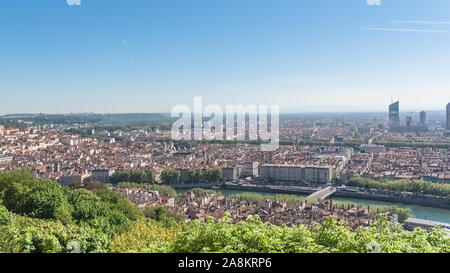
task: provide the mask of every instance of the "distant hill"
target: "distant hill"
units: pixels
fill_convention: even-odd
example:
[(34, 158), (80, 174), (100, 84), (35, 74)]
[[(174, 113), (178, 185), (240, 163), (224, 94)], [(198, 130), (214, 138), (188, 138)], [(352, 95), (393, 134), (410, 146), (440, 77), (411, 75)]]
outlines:
[(97, 126), (116, 126), (118, 125), (140, 123), (169, 122), (172, 120), (169, 113), (125, 113), (117, 114), (109, 113), (105, 114), (89, 113), (52, 114), (32, 113), (28, 114), (9, 114), (0, 116), (0, 121), (3, 120), (8, 122), (8, 123), (17, 121), (26, 122), (31, 122), (35, 125), (50, 124), (65, 124), (69, 125), (78, 124), (84, 124), (88, 123)]

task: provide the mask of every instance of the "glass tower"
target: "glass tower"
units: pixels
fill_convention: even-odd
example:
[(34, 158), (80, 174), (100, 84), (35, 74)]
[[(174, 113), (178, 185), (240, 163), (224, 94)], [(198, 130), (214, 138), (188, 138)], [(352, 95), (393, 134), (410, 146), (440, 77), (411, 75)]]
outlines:
[(389, 125), (391, 128), (396, 127), (397, 127), (400, 125), (399, 106), (399, 101), (398, 101), (390, 105), (389, 106)]

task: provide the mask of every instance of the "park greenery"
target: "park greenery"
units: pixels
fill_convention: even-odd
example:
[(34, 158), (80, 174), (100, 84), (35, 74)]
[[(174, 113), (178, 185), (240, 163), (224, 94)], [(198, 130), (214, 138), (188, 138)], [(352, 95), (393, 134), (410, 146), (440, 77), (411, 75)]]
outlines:
[[(298, 146), (326, 146), (347, 147), (359, 149), (361, 145), (366, 142), (359, 140), (353, 140), (341, 142), (337, 141), (316, 140), (306, 139), (294, 140), (284, 139), (279, 142), (280, 145)], [(450, 142), (441, 142), (419, 141), (395, 140), (378, 140), (373, 142), (373, 144), (380, 145), (384, 145), (385, 147), (392, 148), (408, 147), (415, 148), (429, 148), (444, 149), (446, 150), (450, 148)], [(267, 142), (268, 141), (256, 140), (202, 140), (201, 143), (220, 144), (232, 144), (239, 145), (237, 144), (259, 145)]]
[(203, 197), (212, 194), (219, 194), (220, 196), (220, 192), (214, 190), (199, 188), (194, 188), (191, 190), (195, 195), (196, 196)]
[[(183, 216), (163, 207), (140, 209), (134, 204), (106, 187), (101, 187), (98, 183), (85, 187), (79, 185), (61, 188), (55, 181), (37, 179), (28, 168), (0, 174), (0, 252), (27, 253), (107, 252), (124, 253), (150, 253), (154, 252), (197, 253), (213, 252), (258, 253), (274, 252), (293, 253), (323, 253), (338, 252), (349, 253), (386, 252), (390, 253), (397, 252), (409, 253), (418, 252), (450, 252), (450, 239), (449, 234), (437, 227), (429, 230), (419, 229), (412, 231), (406, 231), (399, 225), (392, 225), (381, 213), (375, 225), (352, 230), (346, 223), (339, 222), (334, 218), (330, 218), (321, 224), (313, 224), (310, 228), (302, 225), (294, 227), (278, 226), (262, 222), (257, 215), (244, 221), (234, 224), (227, 212), (221, 220), (209, 218), (205, 223), (197, 220), (186, 223)], [(125, 187), (129, 186), (150, 187), (157, 190), (158, 185), (126, 182), (115, 185)], [(297, 201), (292, 197), (280, 195), (275, 198), (292, 202)], [(197, 190), (193, 193), (204, 194), (213, 193), (209, 191)]]
[(189, 170), (188, 174), (189, 176), (189, 182), (194, 184), (199, 183), (216, 183), (221, 181), (222, 179), (222, 170), (219, 168), (214, 168), (210, 169), (203, 169), (205, 170), (199, 169), (193, 169)]
[(450, 147), (450, 142), (436, 142), (414, 141), (392, 140), (378, 140), (380, 141), (375, 141), (374, 144), (381, 145), (391, 148), (409, 147), (416, 148), (428, 148), (445, 149), (449, 149)]
[(143, 183), (147, 183), (147, 184), (156, 182), (155, 181), (155, 175), (153, 171), (149, 170), (130, 170), (126, 171), (118, 171), (111, 175), (110, 180), (111, 184), (116, 184), (122, 182)]
[(347, 186), (353, 186), (362, 188), (384, 190), (399, 192), (409, 192), (414, 193), (427, 194), (439, 196), (450, 197), (450, 184), (435, 183), (422, 180), (412, 180), (408, 179), (392, 180), (380, 179), (382, 180), (375, 180), (355, 175), (350, 179), (346, 183)]
[[(219, 182), (223, 180), (222, 171), (220, 168), (213, 168), (209, 169), (192, 169), (188, 170), (188, 176), (187, 181), (182, 181), (184, 182), (193, 184), (204, 183), (215, 183)], [(166, 169), (161, 172), (161, 180), (166, 184), (176, 184), (180, 183), (181, 174), (179, 170)], [(127, 181), (126, 179), (121, 181)]]
[(164, 183), (169, 184), (175, 184), (179, 183), (180, 179), (180, 172), (177, 170), (166, 169), (161, 172), (161, 179)]

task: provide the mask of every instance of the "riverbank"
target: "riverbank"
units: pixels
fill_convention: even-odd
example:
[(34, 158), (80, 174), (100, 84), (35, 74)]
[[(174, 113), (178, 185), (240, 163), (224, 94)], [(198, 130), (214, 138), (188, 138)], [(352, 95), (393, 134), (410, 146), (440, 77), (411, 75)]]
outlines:
[[(375, 196), (367, 194), (348, 193), (342, 192), (337, 192), (330, 197), (330, 199), (335, 200), (352, 202), (356, 203), (360, 203), (367, 206), (378, 205), (397, 206), (403, 208), (408, 208), (411, 210), (411, 214), (418, 218), (431, 220), (441, 222), (450, 223), (450, 211), (448, 207), (437, 204), (432, 204), (435, 206), (428, 206), (429, 202), (423, 202), (423, 200), (403, 199), (399, 197), (395, 198), (391, 196)], [(258, 186), (228, 185), (199, 185), (178, 185), (174, 188), (179, 192), (194, 188), (202, 188), (213, 189), (221, 192), (226, 195), (230, 195), (245, 192), (254, 192), (266, 195), (285, 194), (291, 194), (305, 197), (316, 191), (316, 189), (304, 187), (291, 186), (291, 188), (279, 186), (271, 185), (271, 188)]]
[(447, 198), (443, 198), (436, 196), (421, 195), (419, 194), (412, 195), (392, 194), (376, 194), (364, 192), (352, 192), (339, 190), (333, 194), (333, 197), (339, 197), (359, 199), (368, 200), (381, 201), (393, 203), (399, 203), (415, 205), (445, 209), (450, 211), (450, 200)]
[[(339, 189), (331, 196), (336, 197), (340, 197), (367, 200), (381, 201), (393, 203), (400, 203), (432, 207), (450, 210), (450, 199), (437, 196), (424, 195), (418, 194), (410, 195), (398, 193), (376, 193), (365, 191), (348, 191), (344, 189)], [(222, 187), (222, 189), (261, 192), (288, 194), (309, 195), (317, 191), (317, 188), (308, 187), (286, 186), (263, 185), (259, 186), (250, 184), (242, 185), (233, 185), (227, 184)]]

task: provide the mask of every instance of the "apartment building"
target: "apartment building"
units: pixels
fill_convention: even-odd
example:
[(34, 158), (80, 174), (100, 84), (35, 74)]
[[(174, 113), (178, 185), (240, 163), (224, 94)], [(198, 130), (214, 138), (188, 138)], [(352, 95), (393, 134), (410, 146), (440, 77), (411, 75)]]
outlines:
[(90, 176), (83, 174), (85, 175), (77, 175), (67, 176), (63, 176), (58, 179), (59, 184), (64, 187), (65, 186), (75, 184), (81, 184)]
[(229, 167), (225, 168), (222, 168), (222, 177), (227, 181), (235, 181), (237, 180), (239, 176), (238, 172), (238, 168), (236, 167)]
[(263, 180), (270, 181), (300, 182), (323, 183), (323, 184), (330, 183), (333, 175), (333, 171), (332, 167), (328, 166), (315, 166), (293, 165), (266, 164), (265, 164), (260, 167), (260, 176)]
[(240, 165), (240, 177), (255, 177), (259, 176), (259, 163), (257, 162), (247, 162)]
[(114, 170), (110, 170), (106, 169), (104, 170), (93, 170), (91, 174), (90, 180), (93, 181), (97, 181), (105, 183), (109, 183), (110, 181), (110, 177), (114, 174)]
[(361, 153), (374, 154), (385, 152), (385, 146), (381, 145), (367, 144), (362, 144), (360, 147), (360, 151)]

